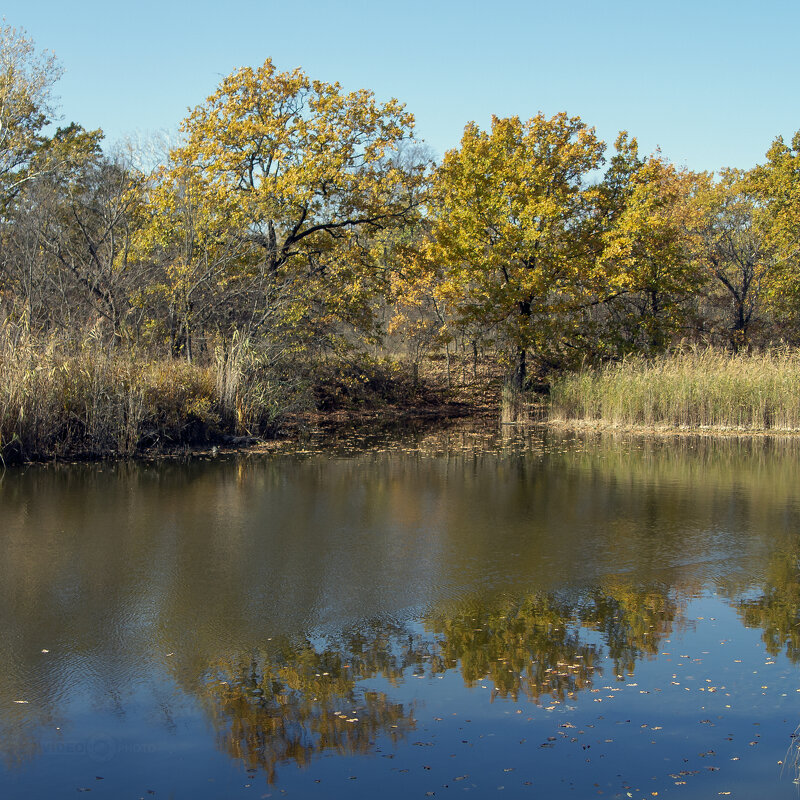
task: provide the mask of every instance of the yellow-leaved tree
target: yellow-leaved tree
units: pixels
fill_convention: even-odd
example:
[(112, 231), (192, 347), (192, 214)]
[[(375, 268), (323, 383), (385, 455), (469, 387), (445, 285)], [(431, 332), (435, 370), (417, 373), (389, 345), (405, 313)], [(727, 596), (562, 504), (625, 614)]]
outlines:
[(253, 245), (247, 242), (241, 209), (221, 196), (216, 203), (210, 201), (211, 190), (204, 175), (183, 164), (174, 161), (152, 175), (148, 190), (148, 201), (144, 210), (147, 217), (137, 232), (136, 249), (141, 258), (149, 258), (158, 268), (152, 281), (142, 290), (140, 304), (151, 311), (151, 336), (168, 341), (173, 355), (181, 355), (191, 362), (197, 337), (216, 336), (223, 345), (245, 317), (247, 309), (267, 305), (265, 298), (260, 294), (256, 271), (251, 268)]
[(205, 296), (210, 304), (204, 313), (215, 325), (247, 332), (295, 334), (320, 344), (345, 322), (363, 329), (371, 325), (374, 296), (384, 287), (385, 277), (372, 242), (376, 234), (409, 223), (416, 213), (426, 167), (402, 157), (402, 149), (412, 137), (413, 118), (396, 99), (380, 104), (368, 90), (345, 92), (339, 84), (311, 80), (299, 69), (280, 73), (269, 59), (260, 68), (245, 67), (228, 76), (206, 102), (196, 107), (184, 122), (185, 144), (175, 149), (153, 195), (152, 216), (164, 268), (164, 284), (178, 313), (188, 314), (193, 306), (185, 300), (186, 292)]
[(764, 218), (763, 224), (768, 229), (767, 242), (775, 256), (774, 279), (767, 294), (770, 304), (789, 327), (785, 332), (790, 340), (796, 340), (797, 335), (800, 300), (800, 131), (797, 131), (788, 145), (780, 136), (776, 138), (767, 152), (767, 159), (764, 164), (756, 166), (749, 174), (748, 185), (756, 196), (760, 211)]
[(623, 339), (618, 347), (656, 353), (666, 347), (685, 322), (688, 302), (702, 284), (704, 277), (694, 235), (701, 223), (702, 209), (696, 198), (698, 186), (703, 185), (703, 176), (677, 168), (656, 154), (640, 158), (635, 140), (628, 141), (624, 133), (617, 142), (618, 156), (623, 169), (610, 170), (600, 188), (601, 206), (612, 196), (614, 212), (601, 235), (596, 274), (605, 282), (612, 322), (607, 335)]
[(529, 352), (542, 358), (559, 338), (558, 321), (579, 302), (576, 296), (590, 261), (587, 220), (592, 197), (586, 186), (587, 176), (602, 163), (604, 145), (581, 119), (560, 113), (548, 119), (541, 113), (524, 123), (517, 117), (493, 118), (490, 131), (483, 131), (473, 122), (466, 127), (459, 148), (447, 152), (435, 175), (430, 212), (432, 228), (431, 243), (424, 257), (441, 272), (441, 291), (464, 321), (472, 321), (492, 330), (508, 346), (512, 357), (511, 384), (520, 389), (525, 384)]

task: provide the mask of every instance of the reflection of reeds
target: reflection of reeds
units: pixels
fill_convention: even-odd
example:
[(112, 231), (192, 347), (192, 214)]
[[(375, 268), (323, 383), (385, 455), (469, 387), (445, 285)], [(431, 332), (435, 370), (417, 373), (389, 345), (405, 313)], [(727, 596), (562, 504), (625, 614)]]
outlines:
[(788, 764), (789, 769), (794, 773), (793, 783), (800, 784), (800, 725), (799, 725), (791, 735), (791, 742), (787, 749), (786, 754), (782, 763), (781, 773)]
[(748, 430), (800, 430), (800, 351), (786, 348), (750, 354), (734, 354), (714, 348), (692, 348), (654, 360), (636, 357), (595, 370), (588, 369), (556, 379), (551, 388), (553, 418), (591, 420), (620, 425), (694, 427), (715, 427)]

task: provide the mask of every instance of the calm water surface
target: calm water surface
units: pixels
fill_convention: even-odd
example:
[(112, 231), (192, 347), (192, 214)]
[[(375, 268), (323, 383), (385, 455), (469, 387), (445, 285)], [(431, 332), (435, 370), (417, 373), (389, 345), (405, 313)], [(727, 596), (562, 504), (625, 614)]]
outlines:
[(800, 721), (800, 442), (788, 440), (635, 439), (459, 427), (369, 440), (348, 436), (279, 453), (179, 462), (44, 466), (6, 472), (0, 483), (0, 798), (73, 797), (77, 791), (108, 798), (419, 797), (445, 796), (666, 798), (798, 798), (795, 731)]

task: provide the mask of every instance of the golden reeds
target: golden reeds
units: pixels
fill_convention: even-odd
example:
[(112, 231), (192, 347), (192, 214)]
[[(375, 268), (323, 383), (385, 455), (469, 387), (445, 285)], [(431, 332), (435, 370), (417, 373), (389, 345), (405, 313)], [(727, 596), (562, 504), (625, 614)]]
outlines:
[(681, 428), (720, 428), (752, 431), (763, 430), (800, 430), (800, 351), (788, 348), (777, 348), (758, 353), (736, 354), (713, 348), (690, 348), (656, 359), (633, 357), (618, 363), (565, 375), (554, 381), (551, 388), (551, 417), (560, 420), (576, 419), (623, 426), (665, 426)]
[[(235, 384), (224, 398), (220, 393), (222, 364), (199, 365), (173, 359), (154, 359), (120, 349), (110, 349), (91, 337), (76, 346), (53, 337), (47, 339), (24, 334), (8, 326), (0, 328), (0, 457), (6, 462), (25, 459), (75, 457), (130, 456), (143, 449), (212, 442), (225, 435), (273, 435), (280, 419), (279, 394), (265, 378), (253, 358), (237, 363)], [(229, 409), (233, 407), (249, 412), (232, 419)]]

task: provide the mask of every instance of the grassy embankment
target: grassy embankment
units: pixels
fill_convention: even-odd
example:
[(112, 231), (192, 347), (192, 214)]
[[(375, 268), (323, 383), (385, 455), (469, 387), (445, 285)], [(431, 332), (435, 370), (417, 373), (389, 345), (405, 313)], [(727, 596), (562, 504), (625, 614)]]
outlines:
[(176, 447), (242, 443), (247, 437), (273, 438), (291, 416), (314, 411), (434, 402), (438, 399), (428, 385), (412, 380), (410, 370), (390, 361), (366, 360), (323, 365), (287, 361), (285, 355), (240, 345), (212, 357), (206, 364), (189, 364), (181, 360), (154, 357), (121, 348), (109, 349), (91, 338), (72, 346), (60, 340), (33, 337), (7, 327), (0, 329), (0, 458), (3, 463), (58, 458), (124, 457)]
[(709, 348), (684, 350), (658, 359), (631, 358), (619, 363), (562, 376), (553, 382), (551, 389), (551, 419), (555, 421), (579, 421), (609, 426), (731, 430), (742, 431), (800, 431), (800, 351), (784, 348), (759, 353), (734, 355), (726, 351)]

